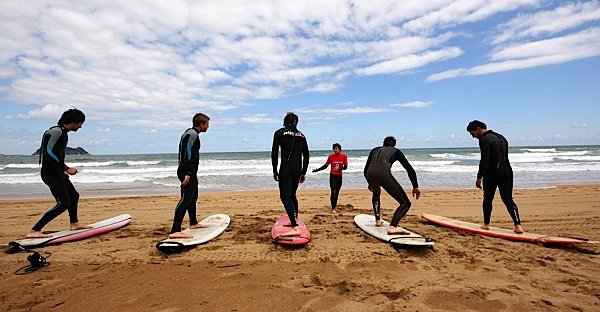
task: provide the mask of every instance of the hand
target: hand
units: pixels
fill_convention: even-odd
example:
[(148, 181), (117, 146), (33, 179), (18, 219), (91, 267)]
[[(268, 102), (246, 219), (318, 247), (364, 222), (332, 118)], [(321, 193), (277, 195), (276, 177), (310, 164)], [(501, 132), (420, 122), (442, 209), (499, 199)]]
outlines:
[(184, 187), (188, 185), (190, 180), (190, 176), (188, 175), (187, 174), (182, 182), (181, 181), (180, 187)]
[(279, 181), (278, 173), (273, 173), (273, 177), (275, 181)]
[(477, 188), (482, 189), (482, 180), (481, 178), (477, 178), (476, 183), (477, 184), (475, 184)]
[(373, 192), (373, 189), (371, 185), (369, 183), (368, 187), (368, 190), (371, 192)]
[(305, 175), (301, 175), (299, 179), (299, 183), (303, 183), (305, 180)]
[(414, 197), (418, 200), (420, 197), (420, 190), (418, 188), (414, 188), (412, 191), (412, 193), (413, 197)]
[(314, 173), (319, 171), (317, 169), (313, 169), (312, 172)]
[(76, 168), (70, 167), (66, 170), (66, 173), (70, 175), (74, 175), (79, 171)]

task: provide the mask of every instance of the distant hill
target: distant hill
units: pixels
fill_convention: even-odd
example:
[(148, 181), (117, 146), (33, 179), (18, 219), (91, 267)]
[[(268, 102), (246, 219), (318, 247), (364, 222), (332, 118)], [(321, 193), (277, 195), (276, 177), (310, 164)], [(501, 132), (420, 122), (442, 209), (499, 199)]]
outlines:
[[(65, 155), (89, 155), (89, 153), (87, 151), (80, 147), (74, 148), (66, 147), (65, 153), (67, 154)], [(39, 148), (36, 152), (31, 155), (39, 155), (41, 150), (41, 148)]]

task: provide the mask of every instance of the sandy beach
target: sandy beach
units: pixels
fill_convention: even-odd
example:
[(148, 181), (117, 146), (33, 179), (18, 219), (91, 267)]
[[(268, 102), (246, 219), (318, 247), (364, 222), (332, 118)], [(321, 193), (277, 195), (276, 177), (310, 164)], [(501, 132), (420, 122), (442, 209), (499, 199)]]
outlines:
[[(227, 213), (233, 218), (230, 227), (215, 240), (177, 254), (163, 254), (154, 245), (167, 236), (178, 196), (152, 196), (109, 198), (82, 198), (80, 202), (80, 222), (91, 223), (123, 213), (132, 214), (132, 222), (122, 229), (84, 240), (36, 249), (50, 261), (50, 267), (25, 275), (16, 275), (14, 271), (28, 264), (26, 252), (14, 253), (5, 245), (0, 256), (0, 310), (5, 311), (381, 311), (600, 311), (600, 245), (547, 246), (509, 241), (459, 232), (421, 222), (419, 216), (423, 211), (477, 223), (481, 222), (481, 190), (422, 190), (422, 198), (413, 202), (413, 207), (400, 224), (436, 241), (435, 248), (398, 248), (370, 237), (354, 225), (353, 216), (359, 213), (371, 213), (370, 194), (367, 190), (341, 190), (338, 213), (330, 213), (328, 190), (299, 190), (300, 216), (312, 232), (313, 240), (303, 248), (288, 248), (271, 244), (269, 231), (276, 219), (284, 213), (276, 191), (202, 193), (198, 205), (200, 219), (213, 213)], [(515, 190), (514, 197), (519, 206), (525, 230), (541, 234), (582, 237), (600, 241), (600, 185), (570, 185), (551, 188)], [(0, 200), (0, 240), (4, 243), (22, 237), (53, 202), (49, 195), (47, 200)], [(492, 218), (492, 226), (511, 228), (510, 218), (497, 195)], [(63, 230), (69, 225), (66, 212), (45, 227), (45, 231)], [(389, 220), (396, 206), (391, 198), (385, 194), (382, 204), (383, 217)]]

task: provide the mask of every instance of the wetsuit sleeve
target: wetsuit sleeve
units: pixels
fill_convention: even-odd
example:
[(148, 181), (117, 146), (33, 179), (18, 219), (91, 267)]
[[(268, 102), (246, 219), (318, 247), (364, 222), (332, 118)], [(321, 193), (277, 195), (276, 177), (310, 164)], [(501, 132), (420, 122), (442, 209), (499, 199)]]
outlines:
[(197, 136), (191, 136), (190, 139), (194, 139), (193, 143), (191, 145), (191, 149), (190, 153), (191, 157), (189, 162), (189, 166), (188, 173), (190, 176), (196, 174), (197, 174), (198, 170), (199, 162), (200, 154), (199, 156), (200, 146), (200, 140), (199, 135), (195, 135)]
[[(69, 167), (65, 164), (63, 159), (62, 159), (56, 155), (55, 148), (62, 148), (59, 146), (57, 146), (57, 143), (60, 142), (61, 137), (63, 134), (62, 130), (58, 127), (51, 129), (47, 132), (49, 138), (43, 138), (47, 140), (45, 145), (45, 149), (41, 152), (45, 154), (51, 161), (55, 163), (57, 167), (62, 169), (62, 171), (66, 171)], [(63, 149), (66, 147), (62, 147)]]
[(199, 160), (199, 152), (200, 144), (199, 137), (190, 132), (188, 132), (182, 137), (180, 145), (181, 150), (179, 151), (184, 155), (180, 155), (180, 159), (184, 161), (182, 169), (184, 170), (185, 174), (191, 176), (197, 173), (198, 166)]
[(307, 142), (305, 139), (303, 149), (302, 148), (303, 159), (303, 163), (302, 168), (301, 175), (306, 175), (307, 169), (308, 171), (309, 159), (309, 151)]
[(342, 170), (346, 170), (348, 168), (348, 164), (347, 155), (344, 154), (343, 157), (343, 165), (341, 169)]
[(325, 164), (318, 168), (314, 170), (316, 172), (326, 169), (328, 165), (328, 163), (325, 163)]
[(280, 147), (279, 140), (279, 136), (278, 132), (275, 132), (274, 134), (272, 146), (271, 157), (273, 172), (275, 175), (277, 172), (278, 159), (279, 145)]
[(367, 172), (369, 167), (372, 160), (373, 149), (369, 154), (369, 155), (366, 162), (364, 169), (364, 176), (368, 183), (370, 183), (368, 179), (367, 178)]
[(329, 155), (325, 163), (325, 164), (318, 168), (314, 170), (315, 172), (320, 171), (326, 169), (329, 164), (331, 164), (331, 161), (332, 157), (333, 156)]
[(396, 158), (397, 156), (398, 160), (405, 169), (407, 172), (409, 179), (410, 180), (413, 187), (414, 188), (418, 188), (418, 184), (416, 172), (415, 171), (408, 161), (405, 156), (401, 151), (397, 149), (396, 154)]
[(479, 169), (477, 174), (477, 178), (482, 178), (488, 170), (490, 161), (490, 144), (489, 140), (484, 137), (479, 140), (479, 144), (481, 155), (481, 159), (479, 163)]

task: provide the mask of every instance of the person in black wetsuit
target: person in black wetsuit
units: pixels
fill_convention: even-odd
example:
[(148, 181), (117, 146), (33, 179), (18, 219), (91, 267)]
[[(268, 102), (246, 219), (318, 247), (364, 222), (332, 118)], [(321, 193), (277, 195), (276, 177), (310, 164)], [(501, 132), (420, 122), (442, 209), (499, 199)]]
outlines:
[(40, 149), (41, 177), (44, 183), (49, 187), (52, 194), (56, 200), (56, 205), (45, 213), (26, 236), (28, 238), (41, 238), (51, 236), (42, 232), (42, 228), (55, 218), (65, 211), (68, 211), (71, 230), (90, 228), (90, 226), (79, 224), (77, 215), (79, 195), (69, 178), (69, 175), (74, 175), (78, 172), (76, 168), (65, 165), (65, 151), (68, 141), (68, 131), (74, 131), (75, 132), (82, 127), (85, 120), (84, 113), (76, 109), (69, 109), (62, 114), (57, 126), (53, 126), (44, 132)]
[(181, 197), (175, 209), (173, 223), (169, 238), (191, 238), (192, 236), (181, 232), (182, 223), (187, 211), (190, 221), (190, 228), (202, 228), (207, 226), (199, 223), (196, 216), (196, 202), (198, 198), (198, 181), (197, 174), (199, 162), (201, 142), (200, 141), (200, 133), (208, 131), (210, 117), (202, 113), (197, 113), (193, 118), (193, 127), (186, 130), (180, 138), (177, 175), (179, 180), (181, 181), (180, 188)]
[[(304, 182), (309, 162), (309, 151), (307, 141), (303, 133), (297, 129), (298, 120), (298, 116), (293, 113), (288, 113), (284, 118), (284, 127), (279, 129), (274, 133), (271, 156), (274, 180), (278, 182), (280, 197), (290, 221), (291, 230), (280, 236), (291, 236), (300, 235), (300, 231), (297, 223), (299, 206), (296, 194), (299, 184)], [(278, 155), (281, 148), (281, 163), (278, 172)]]
[(372, 203), (377, 227), (382, 225), (380, 214), (380, 203), (381, 187), (400, 204), (395, 211), (391, 221), (387, 233), (391, 235), (398, 234), (410, 234), (398, 227), (399, 222), (406, 214), (411, 206), (411, 202), (403, 189), (393, 176), (391, 172), (391, 168), (394, 162), (398, 161), (405, 169), (413, 187), (412, 194), (417, 200), (420, 196), (420, 191), (418, 187), (417, 177), (416, 173), (404, 155), (399, 149), (395, 148), (396, 142), (395, 138), (390, 136), (385, 138), (382, 146), (372, 149), (368, 157), (364, 170), (364, 175), (369, 185), (368, 188), (373, 193), (372, 198)]
[(513, 199), (512, 193), (513, 189), (513, 172), (508, 157), (508, 143), (504, 136), (491, 130), (488, 130), (486, 124), (478, 120), (473, 120), (467, 125), (467, 130), (472, 137), (478, 139), (481, 155), (476, 182), (476, 187), (484, 190), (483, 208), (484, 220), (483, 229), (489, 229), (492, 210), (492, 205), (496, 190), (498, 187), (501, 198), (507, 209), (514, 223), (514, 232), (519, 234), (523, 233), (521, 222), (517, 206)]

